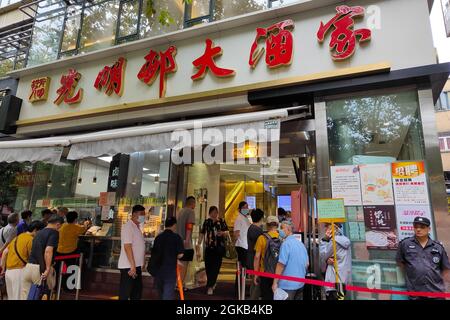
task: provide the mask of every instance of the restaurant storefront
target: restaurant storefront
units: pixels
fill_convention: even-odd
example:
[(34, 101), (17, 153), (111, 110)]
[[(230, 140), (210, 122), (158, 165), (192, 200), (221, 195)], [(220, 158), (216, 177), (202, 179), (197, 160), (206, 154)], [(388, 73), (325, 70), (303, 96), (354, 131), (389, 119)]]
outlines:
[[(166, 217), (178, 214), (187, 195), (197, 199), (194, 242), (210, 206), (216, 205), (229, 226), (233, 226), (239, 201), (246, 200), (251, 208), (261, 208), (267, 216), (276, 214), (279, 207), (289, 211), (300, 239), (307, 247), (311, 261), (311, 272), (322, 278), (317, 244), (324, 231), (317, 220), (316, 199), (344, 197), (346, 214), (345, 233), (352, 242), (352, 283), (369, 288), (404, 289), (404, 278), (395, 262), (395, 250), (399, 241), (407, 235), (414, 215), (428, 215), (433, 221), (432, 236), (449, 246), (446, 196), (434, 117), (434, 105), (450, 72), (450, 64), (436, 64), (431, 39), (427, 1), (370, 1), (370, 5), (352, 1), (343, 6), (320, 0), (299, 2), (287, 6), (228, 19), (26, 68), (10, 73), (20, 78), (17, 94), (23, 101), (14, 140), (0, 142), (0, 163), (19, 166), (15, 173), (2, 180), (2, 201), (16, 210), (31, 209), (37, 219), (42, 209), (64, 206), (79, 212), (81, 220), (90, 218), (95, 224), (91, 234), (80, 239), (88, 255), (86, 272), (117, 274), (121, 226), (128, 218), (133, 204), (142, 204), (146, 209), (146, 220), (142, 230), (148, 242), (148, 252)], [(194, 262), (188, 275), (188, 285), (197, 286), (202, 263)], [(398, 299), (390, 295), (354, 293), (351, 299)], [(411, 192), (423, 196), (408, 197)]]

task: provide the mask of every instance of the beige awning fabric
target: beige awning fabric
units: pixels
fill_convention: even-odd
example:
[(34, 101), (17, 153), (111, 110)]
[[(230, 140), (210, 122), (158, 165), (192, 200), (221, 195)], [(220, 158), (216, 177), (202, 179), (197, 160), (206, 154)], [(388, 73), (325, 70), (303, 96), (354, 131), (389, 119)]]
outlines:
[(4, 141), (0, 142), (0, 162), (36, 162), (41, 161), (49, 163), (58, 163), (60, 161), (64, 147), (69, 146), (70, 142), (66, 137), (62, 137), (34, 139)]

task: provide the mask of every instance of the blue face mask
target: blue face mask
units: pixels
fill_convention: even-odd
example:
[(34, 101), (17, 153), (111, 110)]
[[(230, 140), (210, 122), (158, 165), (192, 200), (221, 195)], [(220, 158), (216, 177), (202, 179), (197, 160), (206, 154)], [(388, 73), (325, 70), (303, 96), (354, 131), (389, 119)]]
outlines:
[(280, 238), (284, 239), (285, 237), (286, 239), (286, 232), (285, 234), (284, 230), (280, 229), (278, 230)]
[(244, 215), (248, 215), (249, 213), (249, 209), (241, 209), (241, 213)]

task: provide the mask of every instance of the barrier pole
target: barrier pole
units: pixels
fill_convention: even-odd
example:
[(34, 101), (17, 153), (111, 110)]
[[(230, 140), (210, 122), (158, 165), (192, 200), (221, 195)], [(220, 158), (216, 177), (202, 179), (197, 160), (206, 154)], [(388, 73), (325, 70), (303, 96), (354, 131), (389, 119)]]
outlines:
[(241, 294), (242, 300), (245, 300), (246, 282), (246, 269), (244, 266), (242, 269), (242, 296)]
[(58, 283), (57, 296), (56, 300), (60, 300), (60, 296), (62, 283), (62, 271), (63, 269), (64, 261), (61, 261), (59, 271)]
[(79, 268), (77, 277), (76, 282), (76, 291), (75, 300), (79, 300), (79, 291), (81, 288), (81, 276), (83, 261), (83, 253), (80, 253), (79, 262)]
[(337, 252), (335, 234), (335, 225), (336, 224), (332, 223), (332, 232), (333, 250), (334, 267), (335, 271), (335, 281), (337, 285), (339, 282), (338, 269)]
[(241, 269), (239, 259), (237, 262), (237, 276), (238, 292), (238, 300), (241, 300)]
[(182, 281), (180, 272), (180, 268), (178, 264), (177, 265), (177, 279), (178, 287), (181, 301), (182, 300), (184, 300), (184, 294)]

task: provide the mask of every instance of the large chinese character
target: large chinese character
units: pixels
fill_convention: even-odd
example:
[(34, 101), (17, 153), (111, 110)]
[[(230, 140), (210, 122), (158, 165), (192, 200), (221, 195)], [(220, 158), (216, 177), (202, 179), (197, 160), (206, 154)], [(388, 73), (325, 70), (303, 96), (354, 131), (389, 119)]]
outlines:
[(77, 93), (74, 96), (74, 91), (82, 75), (74, 69), (69, 69), (68, 75), (62, 75), (60, 82), (62, 86), (57, 90), (58, 96), (54, 102), (55, 104), (59, 105), (63, 101), (68, 104), (72, 104), (80, 102), (82, 98), (83, 94), (83, 89), (79, 89)]
[(98, 90), (102, 90), (102, 88), (106, 88), (105, 91), (106, 95), (111, 95), (114, 91), (117, 95), (122, 96), (123, 92), (124, 75), (125, 71), (126, 63), (126, 58), (120, 57), (117, 62), (116, 62), (111, 66), (105, 66), (98, 74), (96, 79), (94, 83), (94, 87)]
[(33, 103), (37, 101), (47, 100), (48, 94), (49, 89), (50, 79), (49, 77), (43, 77), (41, 78), (33, 79), (31, 82), (31, 92), (28, 98), (31, 103)]
[(331, 38), (329, 47), (331, 51), (335, 51), (332, 55), (333, 59), (338, 61), (346, 59), (354, 55), (357, 38), (360, 43), (371, 39), (371, 31), (368, 29), (363, 29), (353, 30), (354, 24), (354, 18), (359, 17), (363, 17), (365, 13), (365, 9), (360, 6), (351, 7), (345, 5), (336, 7), (337, 15), (325, 25), (324, 25), (322, 21), (317, 35), (318, 41), (322, 43), (328, 31), (334, 26), (334, 30), (331, 34)]
[(198, 69), (199, 69), (197, 73), (190, 77), (192, 80), (196, 80), (203, 79), (206, 74), (208, 68), (216, 77), (224, 77), (233, 76), (235, 73), (235, 71), (230, 69), (221, 68), (217, 66), (214, 60), (215, 56), (220, 56), (222, 53), (222, 48), (219, 46), (213, 48), (213, 43), (211, 39), (206, 39), (206, 48), (204, 54), (200, 57), (198, 59), (194, 60), (192, 64)]
[(139, 80), (144, 82), (150, 86), (155, 80), (159, 70), (160, 81), (159, 86), (159, 97), (161, 98), (165, 97), (166, 85), (166, 77), (167, 73), (175, 72), (177, 68), (175, 57), (177, 50), (175, 46), (171, 46), (164, 52), (160, 52), (159, 55), (156, 51), (151, 50), (149, 54), (145, 56), (146, 63), (142, 66), (137, 76)]
[[(265, 50), (266, 54), (265, 60), (268, 67), (273, 68), (279, 67), (285, 65), (290, 65), (293, 57), (293, 37), (291, 32), (295, 25), (292, 20), (286, 20), (275, 24), (265, 29), (260, 27), (256, 29), (257, 34), (251, 48), (249, 64), (254, 69)], [(262, 48), (258, 48), (258, 41), (261, 39), (266, 39), (266, 49)]]

